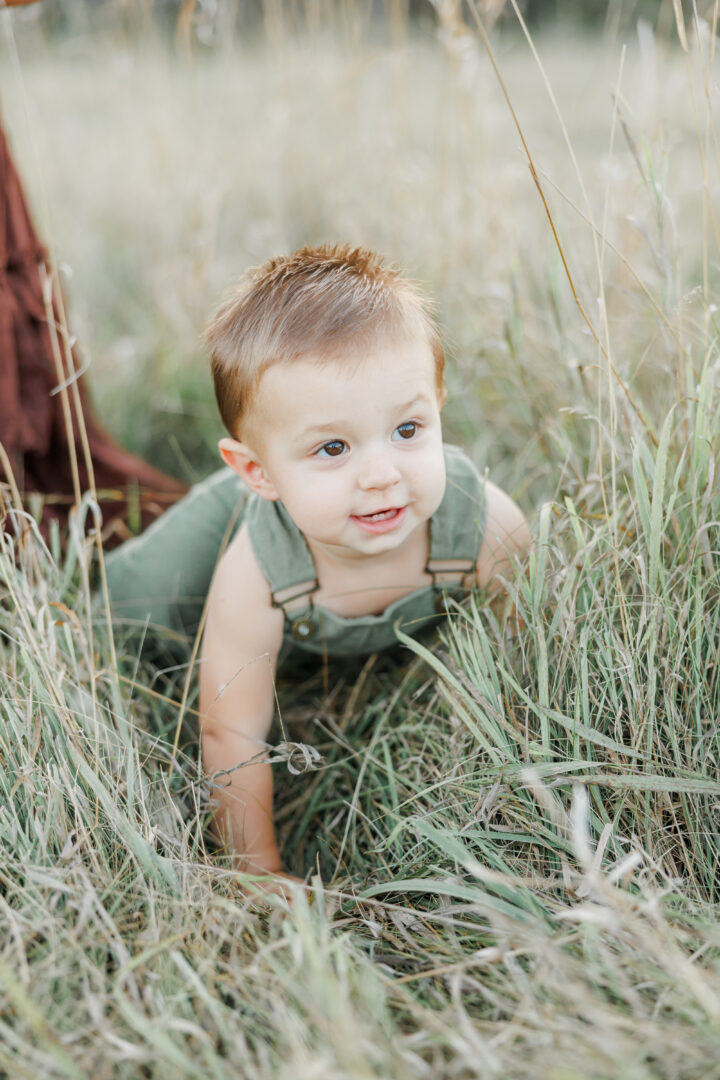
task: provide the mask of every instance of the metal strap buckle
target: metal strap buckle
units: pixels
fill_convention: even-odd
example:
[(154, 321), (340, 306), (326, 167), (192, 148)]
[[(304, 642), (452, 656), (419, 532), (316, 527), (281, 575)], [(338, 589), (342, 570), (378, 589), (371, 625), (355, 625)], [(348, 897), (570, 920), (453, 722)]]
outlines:
[[(445, 561), (429, 559), (424, 570), (432, 577), (432, 587), (439, 588), (454, 584), (460, 585), (464, 577), (470, 574), (475, 575), (476, 565), (474, 561), (456, 560), (449, 560)], [(451, 581), (438, 581), (438, 576), (451, 576)]]
[[(271, 594), (271, 603), (273, 607), (282, 608), (286, 615), (290, 614), (288, 613), (286, 605), (292, 604), (296, 601), (305, 597), (311, 597), (319, 588), (319, 582), (317, 578), (309, 584), (309, 588), (307, 582), (302, 584), (298, 587), (290, 585), (289, 589), (296, 589), (296, 591), (288, 593), (288, 589), (277, 590)], [(312, 606), (312, 600), (309, 605)], [(287, 593), (289, 595), (281, 595)]]

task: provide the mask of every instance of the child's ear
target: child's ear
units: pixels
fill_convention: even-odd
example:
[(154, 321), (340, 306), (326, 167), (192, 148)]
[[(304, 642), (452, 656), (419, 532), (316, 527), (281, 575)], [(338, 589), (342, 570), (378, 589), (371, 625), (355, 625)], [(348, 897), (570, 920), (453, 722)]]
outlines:
[(226, 436), (219, 441), (218, 447), (223, 461), (238, 474), (248, 487), (263, 498), (270, 500), (277, 500), (279, 496), (267, 475), (263, 466), (257, 456), (247, 444)]

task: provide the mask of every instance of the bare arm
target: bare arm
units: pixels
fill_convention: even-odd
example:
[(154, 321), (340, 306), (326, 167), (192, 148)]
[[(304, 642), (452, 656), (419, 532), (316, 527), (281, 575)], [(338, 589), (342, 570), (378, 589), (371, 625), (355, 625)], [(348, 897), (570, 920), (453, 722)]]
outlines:
[(500, 590), (499, 576), (508, 571), (514, 557), (523, 557), (530, 549), (532, 541), (528, 524), (521, 510), (509, 496), (494, 484), (486, 482), (487, 517), (485, 533), (476, 566), (477, 582), (480, 587), (489, 587), (491, 594)]
[(271, 766), (266, 762), (242, 764), (264, 752), (274, 712), (274, 676), (282, 635), (283, 613), (271, 606), (269, 588), (256, 564), (245, 529), (241, 530), (217, 569), (211, 588), (200, 670), (200, 710), (204, 767), (209, 773), (234, 770), (219, 779), (213, 793), (220, 805), (216, 820), (217, 831), (234, 849), (239, 870), (280, 872), (282, 864), (275, 836), (272, 801), (273, 791)]

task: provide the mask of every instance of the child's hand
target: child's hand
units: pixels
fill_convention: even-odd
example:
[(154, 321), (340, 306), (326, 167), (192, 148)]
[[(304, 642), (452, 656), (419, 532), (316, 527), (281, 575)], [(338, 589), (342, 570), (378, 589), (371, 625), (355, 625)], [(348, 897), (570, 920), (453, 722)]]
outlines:
[(242, 886), (242, 892), (255, 904), (262, 905), (265, 898), (276, 895), (282, 897), (291, 906), (297, 895), (299, 890), (310, 892), (310, 888), (301, 878), (282, 870), (268, 872), (266, 877), (260, 878)]

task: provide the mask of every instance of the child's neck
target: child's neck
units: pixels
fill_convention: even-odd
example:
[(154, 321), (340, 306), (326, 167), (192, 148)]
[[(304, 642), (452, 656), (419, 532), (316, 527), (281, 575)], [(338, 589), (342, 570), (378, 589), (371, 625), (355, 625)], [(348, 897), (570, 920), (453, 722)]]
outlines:
[(366, 554), (349, 549), (331, 545), (325, 545), (305, 537), (314, 561), (319, 580), (322, 582), (324, 571), (334, 576), (341, 573), (356, 575), (370, 573), (386, 573), (389, 569), (401, 566), (409, 568), (417, 563), (421, 568), (426, 565), (429, 554), (429, 523), (425, 522), (414, 530), (402, 545), (385, 552), (374, 554)]
[(327, 548), (306, 539), (314, 560), (319, 586), (315, 599), (318, 605), (345, 617), (351, 617), (380, 614), (392, 602), (429, 583), (429, 576), (425, 570), (429, 554), (429, 522), (417, 528), (400, 547), (376, 555), (364, 556), (342, 550)]

